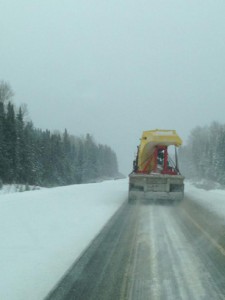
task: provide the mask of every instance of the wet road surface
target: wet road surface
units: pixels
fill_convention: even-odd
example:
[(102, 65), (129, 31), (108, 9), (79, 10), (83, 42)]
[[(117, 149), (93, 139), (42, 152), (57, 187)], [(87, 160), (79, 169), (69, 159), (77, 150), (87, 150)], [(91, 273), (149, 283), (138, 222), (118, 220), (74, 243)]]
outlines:
[(47, 296), (46, 300), (70, 300), (74, 299), (79, 300), (110, 300), (125, 299), (129, 300), (164, 299), (178, 300), (183, 299), (191, 300), (208, 299), (225, 299), (225, 222), (191, 200), (186, 198), (180, 205), (144, 204), (136, 204), (132, 205), (126, 204), (118, 211), (80, 259), (75, 263), (54, 290)]

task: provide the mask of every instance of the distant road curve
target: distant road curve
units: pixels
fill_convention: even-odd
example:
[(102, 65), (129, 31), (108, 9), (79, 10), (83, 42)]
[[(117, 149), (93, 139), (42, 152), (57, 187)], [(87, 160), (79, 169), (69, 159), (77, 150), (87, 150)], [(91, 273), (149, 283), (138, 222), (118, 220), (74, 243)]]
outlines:
[(186, 199), (178, 206), (154, 204), (150, 205), (123, 205), (80, 259), (71, 268), (54, 290), (49, 293), (45, 300), (75, 300), (109, 300), (121, 299), (125, 300), (168, 299), (174, 300), (225, 299), (225, 222), (189, 198)]

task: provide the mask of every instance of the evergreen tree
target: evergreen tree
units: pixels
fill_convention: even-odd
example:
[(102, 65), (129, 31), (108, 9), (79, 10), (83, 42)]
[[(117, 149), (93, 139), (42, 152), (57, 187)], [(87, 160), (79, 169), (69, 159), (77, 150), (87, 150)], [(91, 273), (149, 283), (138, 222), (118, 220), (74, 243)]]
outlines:
[(48, 185), (49, 183), (49, 179), (51, 183), (52, 166), (51, 147), (51, 142), (50, 131), (48, 130), (46, 130), (42, 135), (41, 147), (42, 151), (42, 157), (41, 161), (43, 169), (43, 171), (41, 180), (41, 184), (44, 185)]
[(15, 174), (17, 182), (26, 183), (26, 176), (24, 172), (24, 166), (26, 162), (26, 156), (25, 158), (26, 153), (25, 152), (26, 146), (25, 142), (24, 127), (23, 114), (21, 108), (20, 106), (19, 111), (16, 117), (16, 132), (17, 136), (16, 143), (16, 174)]
[(6, 179), (6, 177), (8, 166), (6, 159), (6, 148), (5, 133), (4, 128), (5, 130), (5, 111), (3, 102), (0, 102), (0, 180), (5, 181)]
[(37, 164), (35, 136), (35, 131), (32, 122), (28, 122), (25, 127), (24, 130), (24, 136), (25, 146), (23, 154), (23, 173), (24, 183), (30, 184), (33, 185), (37, 184), (36, 168)]
[(97, 172), (97, 146), (94, 142), (93, 139), (90, 134), (87, 134), (85, 139), (84, 142), (84, 159), (82, 171), (82, 178), (83, 182), (95, 181), (99, 176), (99, 175)]
[(6, 153), (6, 163), (8, 164), (5, 176), (6, 181), (10, 183), (14, 182), (16, 179), (16, 168), (17, 170), (16, 161), (16, 146), (17, 142), (16, 125), (14, 106), (13, 106), (10, 101), (7, 106), (7, 110), (6, 114), (5, 125), (4, 133), (5, 133)]

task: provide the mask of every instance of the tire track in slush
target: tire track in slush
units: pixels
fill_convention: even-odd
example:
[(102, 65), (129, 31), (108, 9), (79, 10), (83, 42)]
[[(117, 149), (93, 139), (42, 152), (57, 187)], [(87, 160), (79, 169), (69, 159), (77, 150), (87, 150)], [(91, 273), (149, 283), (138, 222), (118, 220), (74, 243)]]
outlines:
[[(225, 256), (223, 250), (213, 237), (207, 233), (207, 226), (203, 227), (190, 216), (191, 208), (187, 212), (181, 204), (177, 206), (154, 204), (150, 205), (138, 204), (131, 205), (127, 204), (122, 207), (119, 212), (106, 227), (90, 247), (81, 258), (59, 284), (45, 300), (116, 300), (190, 300), (225, 299), (225, 288), (224, 284), (225, 272)], [(62, 282), (68, 278), (72, 281), (70, 285)], [(62, 293), (63, 287), (67, 288)], [(57, 288), (60, 292), (57, 295)]]

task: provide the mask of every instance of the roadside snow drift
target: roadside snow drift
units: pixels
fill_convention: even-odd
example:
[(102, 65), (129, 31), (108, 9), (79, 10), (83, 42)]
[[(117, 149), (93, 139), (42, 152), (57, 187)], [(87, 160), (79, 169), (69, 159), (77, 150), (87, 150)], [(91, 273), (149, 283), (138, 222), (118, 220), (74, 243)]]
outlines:
[(212, 190), (206, 190), (198, 188), (193, 185), (189, 182), (185, 182), (185, 195), (189, 197), (194, 201), (201, 205), (202, 205), (210, 211), (212, 211), (222, 218), (225, 219), (225, 190), (218, 190), (220, 189)]
[(128, 183), (126, 179), (92, 184), (78, 185), (28, 192), (4, 195), (0, 195), (0, 240), (1, 244), (0, 251), (0, 299), (9, 300), (39, 300), (44, 298), (51, 289), (99, 232), (109, 219), (127, 198)]

